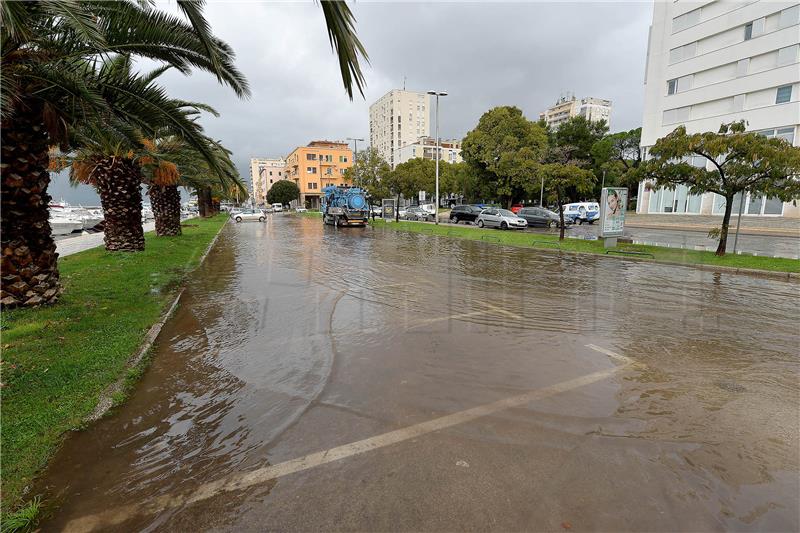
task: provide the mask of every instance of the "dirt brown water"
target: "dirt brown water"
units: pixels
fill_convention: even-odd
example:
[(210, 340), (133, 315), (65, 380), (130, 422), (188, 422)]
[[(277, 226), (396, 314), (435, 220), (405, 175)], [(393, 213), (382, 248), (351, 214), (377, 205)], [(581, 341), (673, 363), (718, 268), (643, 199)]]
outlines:
[[(795, 531), (800, 528), (799, 425), (798, 284), (588, 256), (563, 255), (415, 234), (323, 227), (318, 220), (275, 215), (269, 223), (229, 225), (189, 285), (179, 309), (159, 337), (151, 367), (126, 403), (112, 416), (68, 439), (38, 488), (55, 503), (43, 530), (175, 531), (352, 530), (588, 530), (619, 531), (732, 530)], [(408, 430), (532, 391), (551, 392), (434, 429)], [(286, 474), (267, 474), (315, 452), (326, 452)], [(605, 351), (628, 357), (634, 364), (619, 366)], [(346, 450), (336, 461), (324, 458), (330, 449)], [(249, 472), (248, 483), (222, 483)], [(578, 385), (574, 380), (600, 372), (599, 377)]]

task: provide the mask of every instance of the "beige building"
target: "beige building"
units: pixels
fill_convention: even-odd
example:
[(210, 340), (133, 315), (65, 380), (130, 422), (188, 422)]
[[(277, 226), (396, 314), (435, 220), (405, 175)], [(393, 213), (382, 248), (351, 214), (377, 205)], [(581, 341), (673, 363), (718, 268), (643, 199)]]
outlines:
[(345, 171), (353, 165), (353, 153), (348, 144), (342, 141), (313, 141), (306, 146), (298, 147), (286, 157), (284, 175), (286, 179), (291, 179), (297, 184), (300, 191), (300, 204), (310, 209), (318, 209), (320, 205), (320, 198), (325, 187), (332, 185), (336, 186), (351, 185), (352, 181), (345, 179)]
[(250, 162), (251, 197), (257, 205), (261, 205), (266, 204), (266, 196), (273, 183), (282, 179), (286, 179), (285, 172), (286, 162), (283, 158), (269, 159), (261, 159), (253, 158)]
[[(395, 165), (403, 163), (416, 158), (422, 158), (431, 160), (435, 160), (436, 154), (436, 139), (432, 137), (425, 136), (417, 138), (417, 141), (403, 146), (396, 150), (393, 158)], [(463, 161), (461, 154), (461, 141), (455, 139), (451, 140), (440, 140), (440, 161), (450, 163), (458, 163)]]
[(415, 143), (421, 136), (430, 136), (430, 95), (424, 93), (395, 89), (390, 91), (370, 106), (370, 145), (394, 168), (398, 162), (394, 159), (397, 151), (403, 146)]
[(581, 116), (592, 122), (598, 122), (603, 119), (610, 127), (610, 121), (612, 105), (611, 101), (603, 99), (591, 97), (586, 97), (579, 100), (573, 95), (565, 95), (560, 97), (556, 104), (546, 110), (539, 115), (540, 120), (544, 120), (548, 126), (555, 128), (572, 117)]

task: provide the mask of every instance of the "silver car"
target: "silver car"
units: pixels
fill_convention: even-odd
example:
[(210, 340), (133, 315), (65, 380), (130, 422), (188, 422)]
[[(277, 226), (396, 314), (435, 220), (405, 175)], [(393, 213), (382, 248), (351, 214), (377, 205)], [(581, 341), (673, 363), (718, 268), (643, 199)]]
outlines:
[(503, 229), (524, 229), (528, 225), (526, 220), (518, 216), (511, 211), (505, 209), (491, 208), (486, 208), (478, 216), (475, 223), (480, 227), (493, 227)]
[(239, 223), (243, 221), (252, 220), (256, 220), (263, 223), (266, 219), (266, 214), (262, 211), (258, 209), (254, 210), (244, 210), (240, 212), (235, 213), (231, 213), (231, 217), (235, 222)]

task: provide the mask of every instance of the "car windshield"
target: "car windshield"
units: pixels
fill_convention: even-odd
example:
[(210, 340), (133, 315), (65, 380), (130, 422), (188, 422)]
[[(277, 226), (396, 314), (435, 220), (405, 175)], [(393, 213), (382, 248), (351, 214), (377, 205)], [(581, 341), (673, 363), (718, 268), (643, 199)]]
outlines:
[(501, 210), (498, 210), (498, 214), (502, 216), (511, 217), (516, 217), (516, 215), (511, 211), (503, 209), (499, 209)]

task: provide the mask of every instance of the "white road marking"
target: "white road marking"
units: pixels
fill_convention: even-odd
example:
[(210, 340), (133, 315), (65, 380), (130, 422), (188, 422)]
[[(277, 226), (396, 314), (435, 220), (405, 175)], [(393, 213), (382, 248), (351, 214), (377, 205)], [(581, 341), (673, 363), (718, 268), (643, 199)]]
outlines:
[(627, 365), (634, 364), (634, 361), (630, 358), (616, 353), (612, 351), (602, 347), (592, 344), (587, 344), (586, 347), (604, 354)]
[(66, 532), (86, 532), (118, 525), (137, 515), (152, 515), (168, 509), (180, 507), (209, 499), (219, 494), (246, 489), (275, 479), (399, 443), (513, 408), (522, 407), (533, 401), (540, 400), (603, 380), (617, 373), (632, 361), (628, 358), (594, 345), (586, 345), (590, 348), (627, 364), (603, 370), (514, 396), (365, 439), (251, 471), (238, 473), (201, 485), (188, 494), (166, 494), (148, 501), (114, 508), (103, 512), (78, 518), (68, 522), (65, 528)]

